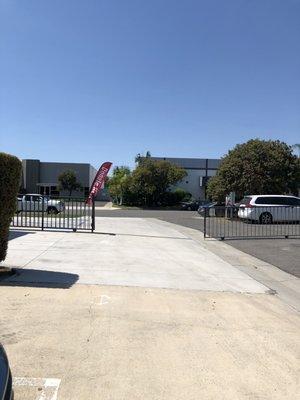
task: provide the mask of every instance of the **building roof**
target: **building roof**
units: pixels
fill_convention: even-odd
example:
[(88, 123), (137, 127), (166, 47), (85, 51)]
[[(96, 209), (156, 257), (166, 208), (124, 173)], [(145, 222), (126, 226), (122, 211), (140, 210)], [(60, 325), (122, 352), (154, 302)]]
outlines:
[(151, 159), (158, 160), (165, 160), (180, 166), (186, 169), (217, 169), (219, 166), (221, 160), (219, 159), (214, 159), (192, 158), (184, 158), (162, 157), (151, 157)]

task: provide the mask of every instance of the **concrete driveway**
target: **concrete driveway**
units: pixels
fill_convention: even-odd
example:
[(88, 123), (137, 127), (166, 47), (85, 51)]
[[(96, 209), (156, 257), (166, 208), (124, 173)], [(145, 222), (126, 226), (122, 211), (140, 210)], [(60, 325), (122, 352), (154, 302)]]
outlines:
[(283, 296), (270, 294), (269, 288), (290, 282), (289, 301), (300, 293), (299, 280), (267, 264), (242, 254), (221, 242), (204, 242), (200, 233), (161, 221), (141, 218), (106, 218), (97, 219), (97, 234), (83, 233), (24, 231), (13, 232), (5, 265), (19, 267), (17, 275), (0, 278), (0, 340), (7, 350), (14, 378), (15, 400), (121, 400), (125, 399), (186, 400), (203, 400), (295, 399), (300, 391), (299, 370), (300, 348), (299, 341), (300, 317), (294, 306), (282, 300)]
[[(276, 266), (282, 270), (300, 278), (300, 242), (299, 238), (282, 239), (278, 238), (274, 239), (241, 239), (227, 240), (226, 243), (248, 254), (260, 259), (265, 262)], [(104, 217), (129, 218), (154, 218), (185, 227), (197, 230), (203, 232), (203, 220), (196, 211), (182, 211), (160, 210), (121, 209), (105, 210), (103, 208), (96, 211), (96, 215)], [(293, 229), (299, 230), (299, 225), (295, 225)], [(237, 231), (243, 232), (242, 227)], [(284, 226), (280, 226), (279, 229), (284, 229)]]
[[(29, 282), (37, 279), (49, 281), (53, 280), (53, 284), (59, 284), (59, 279), (65, 279), (64, 274), (72, 274), (78, 277), (78, 283), (89, 284), (152, 287), (193, 290), (202, 290), (263, 293), (269, 289), (237, 269), (177, 230), (161, 221), (141, 218), (119, 218), (97, 218), (96, 227), (98, 233), (80, 233), (76, 234), (63, 232), (39, 232), (28, 234), (10, 242), (8, 256), (5, 265), (22, 268), (16, 276), (9, 278), (7, 282)], [(43, 278), (41, 271), (45, 271)]]

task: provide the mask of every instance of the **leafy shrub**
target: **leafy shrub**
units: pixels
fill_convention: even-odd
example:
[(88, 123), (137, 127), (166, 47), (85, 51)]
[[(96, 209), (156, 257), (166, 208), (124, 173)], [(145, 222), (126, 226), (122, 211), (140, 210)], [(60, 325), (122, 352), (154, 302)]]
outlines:
[(16, 199), (20, 183), (22, 166), (21, 162), (18, 158), (5, 153), (0, 153), (0, 262), (6, 258), (9, 229), (10, 222), (16, 209)]
[(183, 189), (179, 188), (178, 188), (173, 192), (176, 194), (178, 203), (182, 202), (183, 201), (187, 201), (191, 200), (192, 194), (188, 192)]
[(278, 141), (253, 139), (243, 144), (236, 145), (226, 156), (222, 158), (220, 166), (216, 176), (209, 180), (207, 188), (207, 193), (209, 197), (215, 201), (224, 201), (226, 195), (232, 191), (236, 193), (236, 198), (240, 199), (246, 194), (276, 194), (297, 193), (300, 177), (300, 162), (296, 155), (294, 155), (292, 147), (283, 142)]
[(166, 206), (173, 206), (177, 204), (178, 204), (178, 197), (176, 193), (168, 191), (162, 194), (161, 197), (160, 202), (161, 200), (161, 205)]
[(174, 191), (175, 192), (167, 191), (161, 195), (161, 205), (166, 206), (173, 206), (177, 205), (181, 202), (183, 201), (187, 201), (191, 198), (191, 194), (182, 189), (179, 188)]
[(132, 174), (132, 181), (130, 187), (130, 191), (136, 195), (136, 201), (138, 205), (149, 206), (155, 206), (163, 203), (166, 196), (174, 196), (165, 193), (170, 193), (169, 189), (178, 182), (182, 180), (186, 175), (186, 171), (182, 168), (176, 165), (166, 161), (162, 161), (154, 160), (148, 157), (141, 159)]

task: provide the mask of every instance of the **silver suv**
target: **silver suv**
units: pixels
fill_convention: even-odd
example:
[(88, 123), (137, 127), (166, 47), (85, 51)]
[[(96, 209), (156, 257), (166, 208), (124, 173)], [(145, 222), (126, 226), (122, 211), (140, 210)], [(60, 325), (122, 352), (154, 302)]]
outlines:
[(293, 222), (300, 221), (300, 198), (294, 196), (278, 195), (250, 195), (243, 198), (239, 205), (239, 209), (238, 214), (239, 218), (246, 220), (258, 222), (264, 224), (270, 224), (274, 222), (286, 222), (291, 221)]

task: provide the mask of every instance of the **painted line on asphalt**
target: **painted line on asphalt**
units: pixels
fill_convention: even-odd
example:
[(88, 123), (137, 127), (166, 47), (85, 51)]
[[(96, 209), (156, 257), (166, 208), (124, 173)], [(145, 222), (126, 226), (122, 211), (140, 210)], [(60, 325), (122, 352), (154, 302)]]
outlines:
[(13, 380), (13, 387), (22, 386), (37, 387), (40, 391), (36, 400), (57, 400), (58, 391), (60, 384), (61, 380), (54, 378), (36, 378), (18, 377), (14, 377)]

